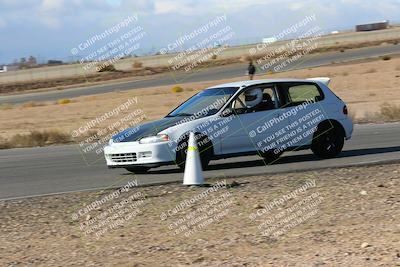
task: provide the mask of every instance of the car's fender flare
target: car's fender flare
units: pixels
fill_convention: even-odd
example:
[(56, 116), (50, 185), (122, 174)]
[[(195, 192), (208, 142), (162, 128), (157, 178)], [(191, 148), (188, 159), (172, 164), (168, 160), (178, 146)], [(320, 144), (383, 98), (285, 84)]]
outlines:
[(342, 124), (336, 120), (334, 119), (327, 119), (322, 121), (318, 124), (317, 129), (314, 133), (313, 140), (315, 139), (316, 135), (317, 133), (318, 135), (318, 130), (326, 128), (326, 129), (330, 129), (332, 126), (337, 128), (342, 132), (345, 137), (346, 135), (346, 133), (344, 128)]

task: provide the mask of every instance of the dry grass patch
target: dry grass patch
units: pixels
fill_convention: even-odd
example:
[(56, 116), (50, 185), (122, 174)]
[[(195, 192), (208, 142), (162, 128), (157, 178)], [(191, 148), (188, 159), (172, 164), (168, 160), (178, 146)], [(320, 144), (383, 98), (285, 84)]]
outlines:
[(103, 63), (105, 64), (99, 63), (101, 64), (98, 64), (96, 68), (97, 72), (112, 72), (116, 71), (116, 69), (114, 65), (113, 64)]
[(273, 70), (269, 70), (265, 73), (268, 75), (273, 75), (274, 74)]
[[(80, 142), (82, 141), (87, 142), (97, 141), (103, 136), (99, 136), (97, 130), (90, 130), (83, 135), (78, 137), (79, 138), (74, 138), (69, 134), (56, 129), (51, 130), (37, 131), (32, 131), (26, 134), (17, 134), (8, 139), (6, 139), (0, 136), (0, 149), (18, 148), (29, 147), (40, 147), (57, 144), (64, 144)], [(106, 134), (112, 134), (111, 133)]]
[(400, 105), (396, 105), (385, 102), (385, 103), (382, 104), (380, 108), (380, 116), (386, 121), (399, 121), (400, 119)]
[(253, 61), (253, 58), (249, 55), (245, 55), (241, 57), (240, 60), (242, 62), (248, 62)]
[(59, 99), (57, 102), (58, 105), (63, 105), (68, 104), (72, 102), (72, 100), (68, 99)]
[(143, 63), (138, 61), (135, 61), (132, 65), (132, 66), (134, 69), (141, 68), (143, 67)]
[(9, 103), (4, 103), (0, 104), (0, 110), (8, 110), (14, 108), (12, 107), (14, 106)]
[(182, 87), (178, 86), (175, 86), (171, 88), (171, 90), (173, 93), (177, 93), (182, 92), (184, 91)]
[(23, 104), (22, 105), (23, 108), (30, 108), (34, 107), (45, 106), (45, 104), (43, 103), (39, 103), (32, 101), (28, 102), (27, 102)]
[(11, 146), (9, 142), (5, 139), (1, 137), (0, 138), (0, 149), (6, 149), (11, 148)]
[(3, 144), (7, 144), (5, 148), (12, 147), (28, 147), (43, 146), (53, 144), (69, 143), (71, 140), (70, 135), (69, 135), (58, 130), (50, 130), (46, 131), (33, 131), (27, 134), (17, 134), (10, 138), (10, 140), (6, 141), (3, 140)]
[[(396, 122), (400, 121), (400, 105), (391, 104), (386, 102), (380, 106), (380, 110), (378, 112), (366, 111), (362, 117), (358, 117), (353, 120), (354, 122), (359, 123), (371, 123), (382, 122), (380, 123), (387, 122)], [(351, 116), (351, 114), (348, 115)]]

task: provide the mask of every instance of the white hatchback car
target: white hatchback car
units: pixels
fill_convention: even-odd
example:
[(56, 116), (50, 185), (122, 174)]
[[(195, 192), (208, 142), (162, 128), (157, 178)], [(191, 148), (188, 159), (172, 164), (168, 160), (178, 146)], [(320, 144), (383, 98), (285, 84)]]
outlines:
[(108, 145), (104, 147), (105, 158), (109, 168), (124, 168), (129, 171), (138, 173), (145, 172), (150, 168), (164, 165), (175, 164), (184, 169), (189, 133), (194, 131), (199, 149), (203, 168), (207, 168), (210, 160), (247, 155), (258, 155), (264, 158), (266, 163), (271, 163), (278, 160), (283, 151), (305, 149), (311, 149), (317, 157), (326, 158), (334, 157), (341, 152), (345, 141), (351, 137), (354, 125), (348, 115), (346, 104), (328, 88), (330, 78), (311, 78), (306, 80), (292, 79), (277, 79), (242, 81), (210, 87), (194, 95), (166, 116), (160, 120), (147, 123), (126, 130), (112, 137)]

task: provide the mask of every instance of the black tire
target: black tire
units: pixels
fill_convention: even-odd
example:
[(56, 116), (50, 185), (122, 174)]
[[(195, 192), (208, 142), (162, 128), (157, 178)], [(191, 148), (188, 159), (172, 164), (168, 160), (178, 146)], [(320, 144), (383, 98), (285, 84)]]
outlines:
[(267, 164), (272, 164), (278, 160), (281, 156), (284, 153), (282, 152), (276, 153), (275, 154), (273, 150), (269, 150), (264, 152), (260, 151), (259, 150), (259, 154), (264, 160)]
[(332, 158), (338, 155), (342, 151), (344, 144), (344, 137), (345, 139), (344, 133), (341, 127), (334, 124), (330, 123), (320, 127), (320, 125), (315, 133), (312, 144), (311, 149), (315, 155), (321, 158)]
[[(213, 154), (213, 146), (211, 141), (207, 136), (196, 134), (196, 139), (200, 155), (201, 162), (203, 171), (207, 169), (209, 165), (209, 163)], [(179, 149), (176, 153), (176, 164), (183, 172), (185, 168), (185, 166), (186, 156), (188, 144), (188, 137), (187, 135), (178, 145)]]
[(125, 167), (126, 170), (130, 172), (138, 174), (142, 174), (147, 173), (150, 168), (148, 167)]

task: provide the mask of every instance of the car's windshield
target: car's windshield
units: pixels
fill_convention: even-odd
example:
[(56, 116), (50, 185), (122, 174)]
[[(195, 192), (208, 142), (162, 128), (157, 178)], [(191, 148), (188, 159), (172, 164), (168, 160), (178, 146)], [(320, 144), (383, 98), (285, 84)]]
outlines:
[(219, 111), (222, 107), (232, 96), (238, 89), (237, 87), (228, 87), (226, 88), (221, 88), (207, 89), (195, 95), (182, 104), (168, 115), (166, 117), (187, 116), (195, 116), (196, 118), (208, 116), (215, 114)]

